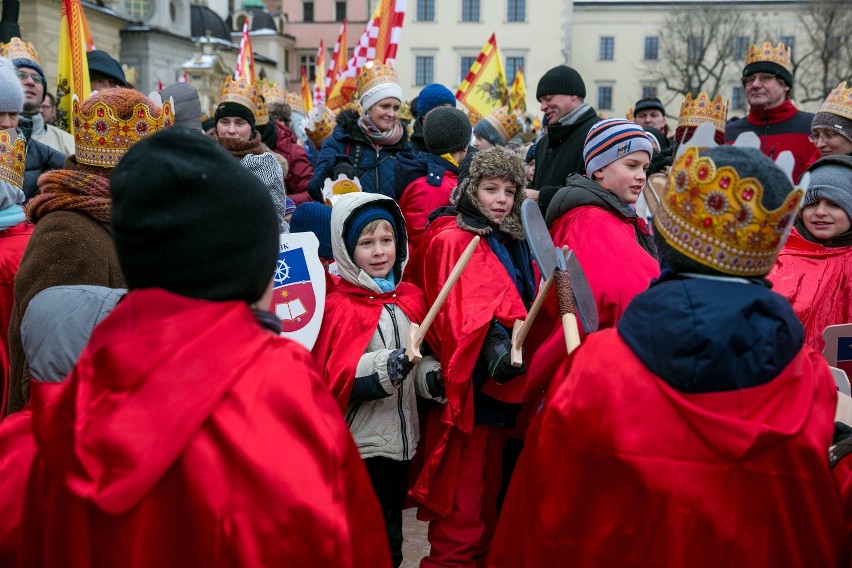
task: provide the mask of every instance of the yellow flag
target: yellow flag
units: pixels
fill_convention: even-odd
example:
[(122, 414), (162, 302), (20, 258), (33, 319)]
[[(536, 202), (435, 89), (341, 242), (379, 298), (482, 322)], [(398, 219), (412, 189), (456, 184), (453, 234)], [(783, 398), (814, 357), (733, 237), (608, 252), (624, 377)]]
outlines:
[(301, 95), (303, 101), (304, 111), (307, 112), (313, 109), (313, 100), (310, 88), (308, 82), (305, 68), (303, 65), (301, 68)]
[(495, 34), (493, 33), (472, 65), (456, 94), (456, 99), (464, 103), (473, 115), (486, 116), (498, 108), (508, 103), (508, 91), (505, 74), (502, 65), (497, 47)]
[(71, 116), (72, 96), (76, 95), (81, 102), (90, 96), (91, 90), (86, 52), (93, 47), (86, 20), (79, 0), (63, 0), (61, 12), (57, 78), (57, 110), (54, 122), (56, 126), (74, 134)]
[(526, 112), (526, 102), (525, 83), (523, 73), (521, 68), (518, 68), (510, 91), (510, 109), (518, 114)]

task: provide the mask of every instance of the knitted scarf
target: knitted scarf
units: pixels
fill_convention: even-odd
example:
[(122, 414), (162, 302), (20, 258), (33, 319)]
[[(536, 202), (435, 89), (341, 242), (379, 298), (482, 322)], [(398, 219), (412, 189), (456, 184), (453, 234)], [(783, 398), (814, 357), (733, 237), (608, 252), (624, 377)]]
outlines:
[(402, 139), (404, 132), (402, 126), (399, 121), (395, 122), (393, 129), (386, 131), (381, 131), (369, 118), (365, 112), (359, 116), (358, 123), (359, 127), (372, 143), (375, 147), (393, 145), (397, 143)]
[(39, 194), (32, 199), (27, 206), (27, 216), (30, 223), (35, 223), (44, 216), (55, 211), (79, 211), (102, 223), (109, 223), (110, 219), (111, 200), (109, 188), (109, 179), (103, 176), (65, 169), (48, 171), (40, 176), (38, 182)]
[(214, 135), (218, 142), (236, 158), (241, 160), (245, 156), (251, 154), (261, 154), (268, 150), (266, 146), (262, 141), (259, 132), (255, 130), (251, 138), (247, 141), (234, 138), (221, 138)]

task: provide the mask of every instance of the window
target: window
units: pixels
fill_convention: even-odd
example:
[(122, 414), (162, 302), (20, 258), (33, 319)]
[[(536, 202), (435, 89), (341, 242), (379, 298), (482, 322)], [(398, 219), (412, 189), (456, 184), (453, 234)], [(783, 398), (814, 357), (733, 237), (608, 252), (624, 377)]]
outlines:
[(460, 82), (464, 80), (468, 72), (473, 64), (476, 60), (476, 56), (461, 56), (460, 68), (461, 72)]
[(151, 6), (149, 0), (125, 0), (125, 6), (128, 16), (137, 20), (145, 20), (151, 15)]
[(795, 55), (795, 36), (780, 36), (780, 42), (783, 43), (786, 47), (790, 49), (792, 59)]
[(644, 37), (644, 53), (643, 60), (658, 60), (659, 44), (659, 38), (655, 36)]
[(747, 36), (735, 36), (733, 44), (733, 57), (739, 60), (745, 60), (749, 48), (751, 44), (750, 38)]
[(599, 60), (614, 60), (614, 37), (610, 36), (600, 36), (599, 55)]
[(314, 52), (310, 54), (300, 54), (299, 61), (300, 69), (303, 67), (305, 70), (306, 76), (309, 81), (313, 81), (315, 77), (316, 73), (316, 56)]
[(613, 86), (598, 86), (598, 99), (597, 108), (603, 110), (608, 110), (612, 109), (612, 96)]
[(505, 69), (507, 85), (511, 86), (519, 69), (523, 70), (525, 61), (524, 62), (524, 57), (506, 57), (506, 65)]
[(462, 0), (462, 22), (478, 22), (480, 18), (480, 4), (479, 0)]
[(310, 1), (311, 2), (303, 2), (303, 22), (314, 22), (314, 2)]
[(336, 1), (335, 4), (335, 22), (341, 22), (346, 19), (346, 1)]
[(508, 11), (507, 16), (507, 21), (512, 22), (525, 22), (525, 0), (508, 0), (507, 7)]
[(657, 98), (657, 85), (642, 85), (642, 99), (653, 98)]
[(745, 109), (745, 103), (746, 101), (743, 87), (735, 86), (732, 91), (731, 104), (731, 108), (736, 109)]
[(417, 21), (434, 21), (434, 0), (417, 0)]
[(431, 56), (416, 56), (416, 70), (415, 85), (425, 85), (433, 83), (433, 72), (434, 58)]
[(701, 62), (704, 57), (704, 41), (703, 36), (690, 36), (687, 41), (687, 63), (693, 64)]

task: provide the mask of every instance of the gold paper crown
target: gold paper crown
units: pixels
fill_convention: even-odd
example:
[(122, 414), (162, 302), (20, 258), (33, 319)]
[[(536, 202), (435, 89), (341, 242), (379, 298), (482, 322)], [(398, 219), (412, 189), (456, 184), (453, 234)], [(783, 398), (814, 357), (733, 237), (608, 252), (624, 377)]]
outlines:
[(256, 98), (255, 113), (255, 122), (256, 126), (264, 126), (269, 123), (270, 117), (267, 105), (261, 97)]
[(633, 121), (634, 121), (634, 107), (631, 106), (628, 110), (625, 116), (626, 120)]
[(0, 130), (0, 179), (19, 189), (22, 188), (25, 170), (26, 154), (26, 142), (22, 137), (11, 134), (6, 130)]
[(324, 106), (317, 106), (308, 112), (307, 119), (305, 123), (305, 131), (308, 137), (318, 149), (321, 147), (323, 142), (333, 131), (336, 123), (336, 119), (334, 114), (331, 110)]
[(248, 79), (244, 77), (233, 79), (229, 76), (225, 80), (221, 86), (217, 105), (228, 102), (242, 105), (249, 109), (252, 113), (256, 113), (256, 109), (257, 89), (256, 85), (249, 83)]
[(32, 43), (23, 41), (21, 38), (13, 37), (10, 41), (4, 44), (0, 44), (0, 56), (5, 57), (11, 60), (20, 59), (24, 59), (32, 61), (40, 66), (41, 64), (39, 56)]
[[(174, 122), (174, 115), (172, 98), (162, 103), (162, 113), (160, 117), (153, 117), (148, 106), (142, 102), (135, 104), (132, 110), (131, 118), (125, 120), (118, 118), (113, 108), (101, 101), (94, 103), (89, 114), (82, 114), (79, 98), (73, 94), (72, 103), (72, 110), (75, 145), (75, 156), (77, 161), (84, 164), (105, 168), (115, 167), (131, 145), (158, 130), (172, 126)], [(148, 97), (156, 105), (161, 102), (160, 95), (153, 91)]]
[(515, 114), (509, 112), (508, 106), (504, 106), (495, 110), (483, 119), (493, 126), (506, 143), (520, 131), (521, 126)]
[(264, 99), (267, 105), (272, 104), (281, 104), (286, 103), (280, 87), (277, 83), (271, 82), (264, 79), (258, 83), (258, 89), (259, 93)]
[(779, 42), (778, 47), (773, 47), (770, 41), (766, 41), (759, 47), (754, 43), (747, 52), (746, 61), (746, 66), (758, 62), (770, 62), (780, 65), (788, 71), (792, 73), (791, 54), (791, 50), (786, 48), (784, 44)]
[(686, 95), (682, 103), (677, 128), (686, 127), (697, 127), (704, 123), (711, 123), (717, 131), (724, 133), (727, 117), (727, 105), (720, 94), (711, 100), (706, 92), (700, 92), (697, 97), (693, 100), (691, 92)]
[(834, 114), (852, 121), (852, 88), (847, 88), (845, 80), (834, 89), (833, 89), (820, 108), (818, 112), (824, 112)]
[(301, 94), (296, 93), (288, 91), (284, 93), (284, 102), (290, 107), (292, 112), (295, 112), (300, 114), (304, 114), (304, 102), (302, 98)]
[[(665, 190), (656, 213), (655, 225), (670, 246), (692, 260), (726, 274), (738, 276), (754, 276), (767, 274), (775, 263), (778, 254), (792, 226), (804, 196), (804, 189), (796, 186), (779, 208), (769, 211), (762, 204), (764, 189), (758, 179), (752, 177), (740, 179), (736, 170), (730, 166), (717, 167), (711, 158), (699, 155), (698, 146), (688, 146), (676, 160), (669, 174)], [(792, 161), (779, 167), (786, 170), (792, 169)], [(804, 186), (810, 178), (806, 173), (801, 182)]]
[(357, 93), (361, 96), (371, 89), (379, 85), (389, 83), (399, 83), (397, 73), (394, 67), (390, 63), (382, 64), (370, 61), (363, 66), (358, 74), (356, 82)]

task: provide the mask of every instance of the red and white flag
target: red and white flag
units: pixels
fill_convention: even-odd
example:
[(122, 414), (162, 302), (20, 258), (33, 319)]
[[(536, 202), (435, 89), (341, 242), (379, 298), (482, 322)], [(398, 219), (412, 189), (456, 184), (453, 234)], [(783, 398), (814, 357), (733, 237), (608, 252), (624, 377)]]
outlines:
[(313, 95), (313, 102), (314, 106), (324, 105), (326, 100), (325, 71), (325, 51), (323, 39), (321, 39), (316, 58), (315, 76), (314, 80)]
[(235, 80), (241, 77), (246, 77), (252, 85), (256, 82), (255, 69), (252, 46), (248, 26), (248, 21), (244, 22), (234, 77)]
[(346, 36), (347, 24), (345, 18), (341, 26), (325, 79), (325, 85), (327, 90), (331, 88), (336, 82), (339, 75), (346, 68), (347, 62), (347, 41)]

